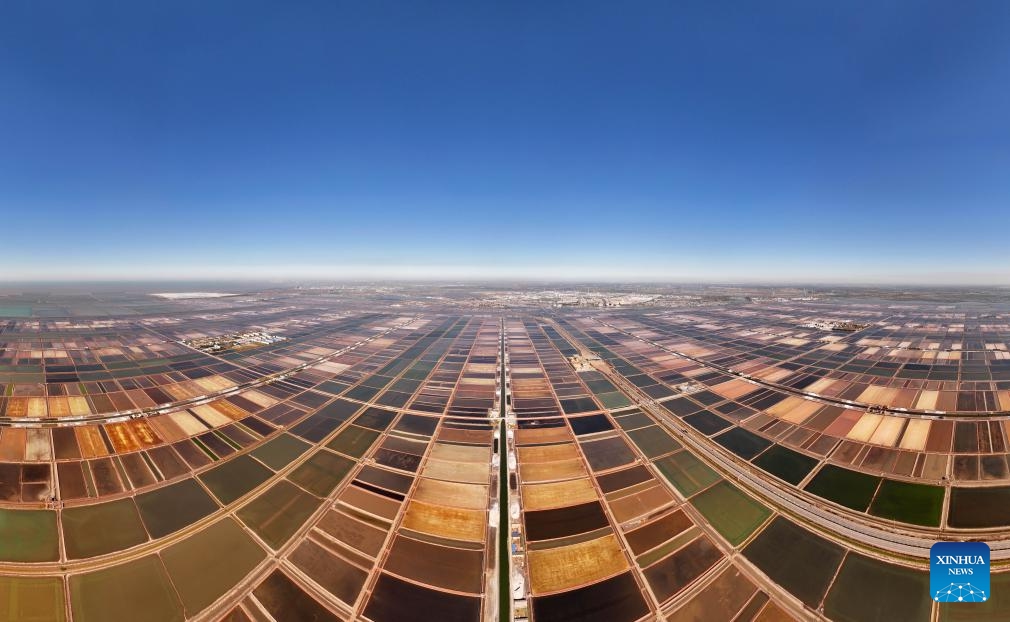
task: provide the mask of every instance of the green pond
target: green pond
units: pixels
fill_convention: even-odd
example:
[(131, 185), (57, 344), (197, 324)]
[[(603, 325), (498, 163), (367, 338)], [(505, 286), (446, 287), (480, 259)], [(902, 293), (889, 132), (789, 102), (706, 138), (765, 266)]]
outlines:
[(293, 484), (282, 479), (237, 512), (238, 517), (275, 550), (281, 547), (323, 502)]
[(827, 590), (844, 556), (844, 550), (839, 546), (798, 526), (785, 518), (778, 517), (743, 550), (743, 554), (773, 580), (812, 608), (816, 609)]
[(128, 498), (93, 505), (63, 509), (62, 522), (67, 557), (71, 559), (80, 559), (120, 551), (147, 541), (148, 537), (134, 501)]
[(143, 521), (152, 538), (159, 538), (184, 528), (220, 509), (218, 505), (196, 480), (191, 478), (136, 496), (136, 502)]
[(20, 318), (31, 317), (32, 313), (32, 306), (14, 305), (0, 305), (0, 317), (15, 317)]
[(774, 445), (766, 451), (753, 460), (753, 464), (773, 475), (791, 484), (797, 484), (809, 474), (817, 464), (818, 460), (780, 445)]
[(854, 510), (862, 512), (867, 509), (880, 482), (881, 478), (868, 475), (833, 465), (829, 464), (823, 467), (805, 487), (806, 491)]
[(688, 497), (714, 483), (720, 479), (717, 473), (702, 462), (692, 454), (685, 450), (653, 462), (666, 479), (672, 483), (684, 496)]
[(869, 509), (870, 514), (883, 518), (924, 526), (939, 527), (943, 506), (944, 488), (937, 486), (884, 479)]
[(736, 546), (740, 544), (771, 515), (771, 511), (757, 501), (749, 497), (733, 485), (724, 480), (692, 498), (691, 502), (698, 511), (702, 513), (712, 526), (732, 544)]
[(650, 427), (638, 429), (627, 433), (630, 439), (638, 446), (639, 450), (649, 458), (653, 458), (667, 454), (681, 448), (681, 444), (673, 438), (659, 426), (650, 426)]
[(56, 512), (44, 510), (24, 510), (0, 509), (0, 561), (19, 562), (38, 562), (55, 561), (59, 559), (59, 539)]
[(242, 528), (231, 518), (225, 518), (190, 537), (169, 547), (161, 553), (167, 571), (181, 598), (186, 611), (191, 616), (201, 611), (237, 584), (265, 558), (266, 554)]
[(199, 477), (221, 503), (226, 505), (238, 499), (264, 482), (273, 474), (268, 468), (248, 455), (240, 455), (218, 466), (203, 473)]
[(603, 404), (605, 408), (610, 409), (619, 408), (632, 405), (632, 403), (625, 395), (619, 392), (609, 392), (607, 393), (597, 394), (597, 398)]
[(772, 442), (743, 428), (735, 427), (713, 438), (716, 442), (738, 456), (746, 460), (751, 459), (772, 445)]
[(378, 437), (380, 433), (378, 431), (354, 425), (349, 425), (346, 429), (339, 433), (327, 446), (329, 448), (349, 456), (359, 458), (365, 454)]
[(90, 573), (72, 575), (69, 580), (72, 611), (74, 622), (106, 622), (113, 621), (146, 622), (180, 622), (184, 619), (182, 606), (158, 555), (152, 555), (137, 560)]
[(638, 411), (633, 411), (624, 415), (614, 415), (615, 420), (622, 429), (627, 430), (632, 430), (652, 425), (654, 422), (650, 417)]
[(31, 622), (61, 622), (66, 621), (64, 587), (62, 579), (53, 577), (0, 576), (0, 620)]
[(353, 460), (321, 448), (311, 457), (299, 466), (289, 475), (289, 479), (319, 497), (324, 497), (330, 494), (356, 464)]
[(890, 564), (855, 553), (849, 553), (844, 561), (836, 579), (825, 600), (824, 611), (830, 619), (839, 622), (863, 622), (868, 621), (893, 622), (924, 622), (930, 619), (932, 600), (929, 594), (929, 577), (927, 572)]
[(288, 434), (282, 434), (253, 450), (251, 454), (275, 471), (285, 467), (309, 449), (311, 445)]

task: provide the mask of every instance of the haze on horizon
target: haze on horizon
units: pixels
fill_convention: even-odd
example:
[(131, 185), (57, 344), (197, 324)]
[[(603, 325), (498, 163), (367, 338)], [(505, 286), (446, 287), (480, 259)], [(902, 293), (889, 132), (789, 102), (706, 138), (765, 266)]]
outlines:
[(850, 286), (939, 286), (1010, 287), (1010, 275), (986, 272), (972, 273), (919, 273), (875, 275), (847, 275), (822, 272), (784, 272), (732, 274), (726, 273), (686, 274), (660, 268), (642, 269), (601, 266), (546, 266), (522, 268), (511, 266), (330, 266), (239, 266), (183, 272), (171, 267), (116, 271), (75, 271), (68, 273), (32, 272), (0, 278), (0, 285), (72, 284), (157, 283), (201, 283), (216, 284), (245, 282), (292, 284), (297, 283), (390, 282), (444, 283), (448, 282), (483, 283), (664, 284), (686, 284)]
[(1010, 202), (1010, 5), (998, 2), (852, 2), (837, 6), (782, 1), (734, 7), (689, 3), (507, 5), (312, 2), (290, 5), (235, 3), (54, 3), (43, 10), (28, 2), (0, 7), (0, 205), (5, 231), (0, 281), (131, 279), (317, 278), (796, 282), (910, 284), (1008, 284), (1010, 273), (1004, 250)]

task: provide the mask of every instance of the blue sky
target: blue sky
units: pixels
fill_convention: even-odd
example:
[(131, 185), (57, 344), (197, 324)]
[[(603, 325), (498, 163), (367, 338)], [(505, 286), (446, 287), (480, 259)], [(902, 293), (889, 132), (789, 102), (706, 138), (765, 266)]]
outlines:
[(233, 276), (410, 276), (740, 280), (1010, 282), (1006, 249), (1010, 205), (1010, 2), (897, 2), (611, 3), (561, 2), (326, 2), (5, 2), (0, 9), (0, 201), (4, 247), (0, 279)]

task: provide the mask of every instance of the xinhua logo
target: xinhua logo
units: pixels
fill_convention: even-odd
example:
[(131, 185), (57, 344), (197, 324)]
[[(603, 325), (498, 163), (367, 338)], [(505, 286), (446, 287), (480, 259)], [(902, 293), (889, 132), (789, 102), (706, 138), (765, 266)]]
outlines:
[(986, 602), (990, 597), (990, 547), (982, 542), (938, 542), (931, 547), (930, 556), (930, 589), (933, 600), (939, 602)]

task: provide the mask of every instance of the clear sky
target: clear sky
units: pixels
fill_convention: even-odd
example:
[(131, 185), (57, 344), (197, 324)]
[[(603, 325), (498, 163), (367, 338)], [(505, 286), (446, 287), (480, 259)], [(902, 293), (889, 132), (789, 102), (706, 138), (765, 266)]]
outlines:
[(410, 276), (740, 280), (1010, 282), (1010, 2), (496, 2), (144, 2), (36, 2), (17, 0), (0, 4), (0, 279), (233, 276)]

